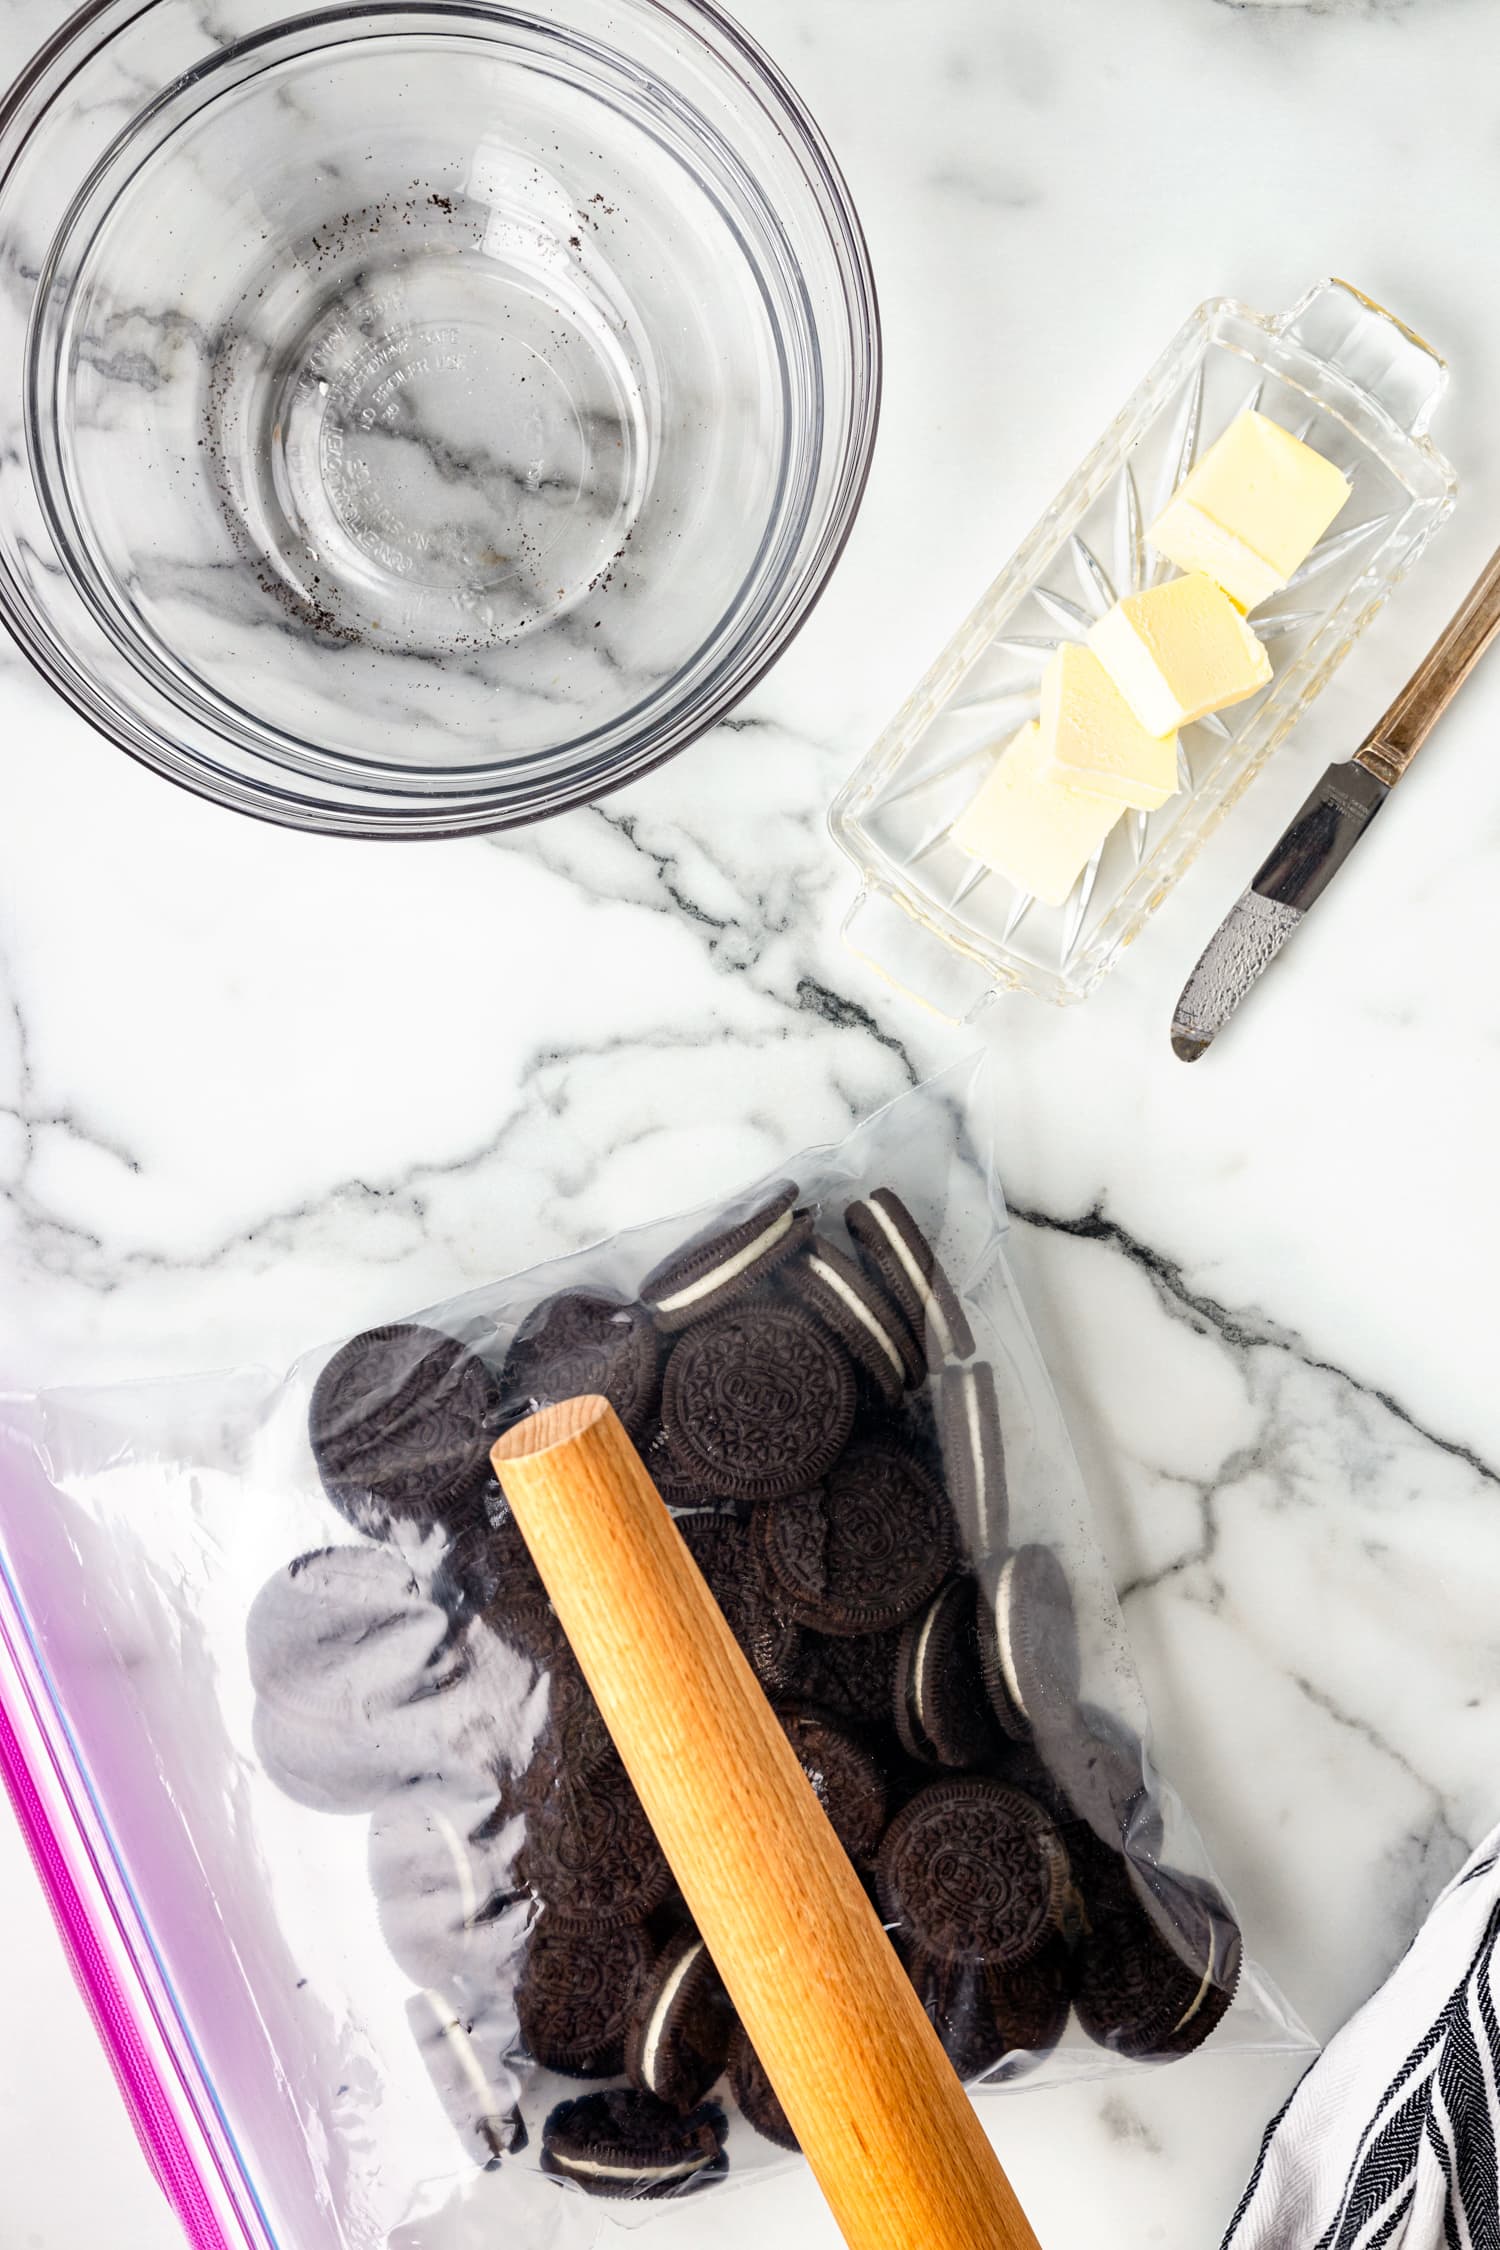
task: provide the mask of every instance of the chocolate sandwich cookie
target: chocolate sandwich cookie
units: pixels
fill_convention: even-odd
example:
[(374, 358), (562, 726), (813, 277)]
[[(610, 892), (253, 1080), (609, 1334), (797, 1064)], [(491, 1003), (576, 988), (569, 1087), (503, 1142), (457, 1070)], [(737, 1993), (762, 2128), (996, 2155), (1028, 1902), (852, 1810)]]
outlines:
[(708, 1950), (695, 1928), (687, 1928), (667, 1943), (642, 1988), (625, 2047), (625, 2069), (633, 2085), (683, 2114), (701, 2102), (723, 2070), (735, 2016)]
[(607, 1397), (631, 1437), (643, 1435), (655, 1411), (659, 1390), (661, 1345), (652, 1317), (642, 1305), (598, 1293), (571, 1290), (555, 1296), (535, 1308), (522, 1323), (506, 1358), (503, 1388), (507, 1410), (528, 1412), (587, 1394)]
[(1159, 1857), (1164, 1838), (1162, 1807), (1144, 1745), (1131, 1728), (1102, 1707), (1082, 1703), (1075, 1708), (1045, 1715), (1037, 1728), (1036, 1747), (1066, 1801), (1070, 1817), (1083, 1823), (1114, 1852), (1124, 1848), (1134, 1857), (1150, 1860)]
[(263, 1768), (284, 1794), (314, 1810), (351, 1813), (371, 1810), (388, 1791), (409, 1778), (439, 1770), (444, 1760), (446, 1697), (462, 1674), (463, 1657), (449, 1646), (448, 1618), (421, 1591), (406, 1562), (386, 1548), (325, 1549), (300, 1558), (266, 1583), (252, 1605), (246, 1625), (247, 1659), (257, 1697), (252, 1729)]
[(886, 1778), (880, 1762), (869, 1745), (827, 1713), (811, 1707), (782, 1707), (776, 1715), (845, 1853), (857, 1866), (868, 1864), (885, 1829), (888, 1806)]
[(618, 1761), (604, 1763), (585, 1778), (565, 1769), (531, 1816), (525, 1847), (525, 1869), (531, 1884), (555, 1921), (588, 1925), (637, 1923), (667, 1899), (673, 1887), (671, 1875), (640, 1801)]
[(921, 1381), (925, 1364), (902, 1313), (887, 1292), (833, 1245), (815, 1236), (803, 1255), (785, 1269), (785, 1286), (843, 1343), (858, 1366), (888, 1405), (895, 1406), (906, 1389)]
[(560, 2104), (549, 2116), (543, 2128), (541, 2170), (597, 2196), (661, 2199), (700, 2188), (727, 2171), (724, 2147), (726, 2120), (717, 2106), (705, 2103), (685, 2117), (645, 2093), (617, 2088)]
[(717, 1496), (751, 1503), (797, 1492), (818, 1480), (842, 1454), (853, 1426), (856, 1393), (852, 1366), (845, 1350), (801, 1307), (760, 1300), (692, 1327), (679, 1341), (668, 1358), (663, 1393), (663, 1421), (673, 1453), (684, 1470)]
[(745, 1580), (750, 1556), (748, 1527), (735, 1517), (710, 1510), (678, 1514), (674, 1520), (699, 1569), (732, 1631), (743, 1646), (746, 1628)]
[(746, 1562), (741, 1592), (739, 1642), (765, 1692), (774, 1698), (792, 1690), (796, 1682), (804, 1644), (804, 1630), (792, 1615), (785, 1596), (772, 1580), (751, 1523), (749, 1529)]
[(1006, 1732), (1024, 1743), (1077, 1704), (1080, 1678), (1080, 1661), (1075, 1610), (1067, 1575), (1053, 1549), (1032, 1543), (1019, 1548), (984, 1573), (978, 1607), (980, 1660), (993, 1708)]
[(894, 1699), (897, 1658), (904, 1628), (896, 1626), (877, 1633), (841, 1638), (804, 1630), (790, 1688), (796, 1698), (822, 1707), (833, 1715), (867, 1730), (888, 1727)]
[(1074, 2006), (1082, 2029), (1097, 2043), (1134, 2059), (1170, 2059), (1193, 2050), (1208, 2038), (1231, 2006), (1241, 1969), (1241, 1935), (1229, 1904), (1210, 1882), (1174, 1871), (1155, 1868), (1148, 1884), (1134, 1863), (1115, 1861), (1108, 1876), (1093, 1870), (1084, 1892), (1089, 1925), (1076, 1954)]
[(670, 1335), (736, 1306), (811, 1240), (814, 1222), (810, 1213), (798, 1211), (796, 1185), (786, 1183), (742, 1221), (720, 1224), (655, 1269), (641, 1285), (641, 1298), (661, 1331)]
[(967, 2085), (991, 2071), (1007, 2052), (1005, 2039), (996, 2023), (983, 1970), (973, 1963), (943, 1961), (916, 1950), (904, 1956), (908, 1976), (958, 2077)]
[(897, 1654), (893, 1691), (894, 1723), (903, 1748), (912, 1757), (931, 1765), (960, 1769), (978, 1765), (995, 1746), (996, 1728), (980, 1669), (976, 1614), (976, 1589), (971, 1578), (952, 1578), (904, 1629)]
[(993, 1369), (985, 1361), (963, 1366), (947, 1366), (938, 1383), (938, 1424), (945, 1480), (959, 1518), (962, 1543), (976, 1565), (1005, 1550), (1008, 1536), (1008, 1493), (1004, 1450)]
[(975, 1338), (960, 1298), (904, 1202), (891, 1189), (881, 1188), (847, 1208), (844, 1219), (861, 1255), (893, 1295), (933, 1366), (973, 1356)]
[(493, 1825), (494, 1795), (427, 1782), (393, 1791), (372, 1816), (368, 1850), (369, 1873), (382, 1935), (395, 1962), (417, 1985), (446, 1987), (461, 1976), (498, 1983), (517, 1942), (517, 1918), (505, 1911), (521, 1895), (516, 1863), (524, 1824), (518, 1817)]
[(540, 2066), (571, 2077), (602, 2078), (618, 2076), (623, 2069), (625, 2041), (638, 2000), (652, 1965), (652, 1948), (638, 1924), (580, 1929), (561, 1925), (544, 1913), (531, 1932), (515, 1997), (520, 2033), (529, 2054)]
[(937, 1782), (911, 1800), (891, 1823), (878, 1853), (876, 1869), (882, 1912), (908, 1945), (942, 1961), (1011, 1967), (1033, 1958), (1060, 1929), (1069, 1890), (1068, 1859), (1055, 1823), (1035, 1801), (999, 1782), (981, 1777)]
[(637, 1449), (656, 1489), (668, 1507), (674, 1510), (694, 1511), (710, 1509), (733, 1514), (736, 1505), (707, 1490), (697, 1475), (686, 1470), (673, 1455), (666, 1432), (658, 1418), (638, 1442)]
[(1052, 2052), (1060, 2042), (1069, 2019), (1074, 1972), (1068, 1947), (1060, 1938), (1051, 1940), (1035, 1958), (1016, 1967), (985, 1970), (986, 1992), (992, 2016), (1003, 2044), (1000, 2060), (1011, 2058), (1002, 2068), (991, 2070), (996, 2083), (1021, 2074)]
[(1065, 2029), (1069, 2010), (1069, 1961), (1066, 1947), (1054, 1937), (1033, 1960), (1011, 1970), (996, 1970), (971, 1963), (946, 1962), (915, 1952), (906, 1959), (909, 1976), (958, 2076), (967, 2084), (982, 2079), (994, 2084), (1022, 2074), (1056, 2047)]
[(948, 1573), (953, 1555), (953, 1527), (943, 1494), (914, 1460), (892, 1448), (864, 1442), (849, 1447), (820, 1488), (761, 1507), (754, 1525), (770, 1583), (782, 1593), (794, 1618), (832, 1636), (863, 1634), (905, 1622), (931, 1597)]
[(523, 1535), (509, 1510), (502, 1507), (493, 1520), (488, 1518), (468, 1524), (449, 1541), (432, 1577), (432, 1596), (460, 1626), (476, 1616), (500, 1616), (516, 1608), (547, 1606), (549, 1597)]
[(490, 1481), (489, 1451), (500, 1425), (498, 1386), (486, 1363), (454, 1338), (415, 1323), (376, 1328), (357, 1336), (333, 1355), (316, 1381), (309, 1408), (309, 1439), (326, 1493), (351, 1523), (371, 1536), (384, 1537), (395, 1522), (427, 1523), (473, 1516)]
[(731, 2038), (726, 2066), (730, 2090), (742, 2114), (759, 2135), (785, 2150), (798, 2151), (800, 2145), (771, 2082), (743, 2026), (737, 2024)]
[(487, 2168), (527, 2147), (528, 2135), (519, 2105), (519, 2082), (498, 2058), (504, 2041), (498, 2026), (482, 2025), (450, 1995), (440, 1989), (425, 1989), (411, 1996), (405, 2011), (415, 2041), (449, 2118), (476, 2161)]
[(490, 1721), (498, 1763), (507, 1772), (527, 1771), (526, 1801), (535, 1803), (562, 1777), (587, 1781), (599, 1766), (618, 1763), (605, 1722), (555, 1612), (547, 1604), (517, 1604), (510, 1608), (493, 1607), (468, 1635), (477, 1660), (484, 1657), (482, 1678), (491, 1684)]

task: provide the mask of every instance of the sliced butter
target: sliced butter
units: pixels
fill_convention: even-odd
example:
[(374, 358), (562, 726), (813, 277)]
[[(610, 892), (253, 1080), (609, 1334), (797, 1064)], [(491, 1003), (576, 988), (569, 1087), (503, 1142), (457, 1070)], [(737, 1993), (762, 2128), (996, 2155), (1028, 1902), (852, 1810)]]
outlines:
[(1143, 727), (1095, 654), (1080, 644), (1064, 643), (1048, 661), (1042, 676), (1040, 721), (1044, 767), (1070, 787), (1113, 800), (1117, 808), (1158, 809), (1178, 787), (1177, 742), (1172, 728), (1160, 735)]
[(1054, 906), (1063, 904), (1086, 866), (1096, 855), (1119, 818), (1120, 805), (1076, 790), (1043, 773), (1041, 729), (1035, 720), (1022, 728), (1002, 753), (974, 800), (954, 824), (952, 835), (961, 848), (1006, 877), (1018, 889)]
[(1188, 474), (1148, 534), (1154, 549), (1185, 571), (1206, 573), (1245, 610), (1252, 609), (1288, 583), (1344, 506), (1351, 490), (1343, 473), (1314, 449), (1253, 409), (1241, 413)]
[(1142, 725), (1149, 733), (1165, 735), (1255, 693), (1271, 679), (1272, 669), (1264, 646), (1229, 596), (1204, 573), (1194, 572), (1125, 598), (1090, 630), (1089, 644)]

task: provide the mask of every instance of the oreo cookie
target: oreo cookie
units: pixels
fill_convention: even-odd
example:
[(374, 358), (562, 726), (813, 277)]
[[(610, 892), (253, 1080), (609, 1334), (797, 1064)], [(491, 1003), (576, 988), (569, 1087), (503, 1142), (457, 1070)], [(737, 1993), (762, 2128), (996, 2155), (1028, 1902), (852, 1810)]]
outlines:
[(599, 1769), (619, 1764), (613, 1742), (556, 1614), (547, 1606), (519, 1603), (510, 1608), (493, 1607), (467, 1637), (473, 1656), (476, 1694), (488, 1690), (491, 1731), (495, 1752), (488, 1769), (519, 1777), (518, 1800), (535, 1805), (565, 1780), (588, 1783)]
[(467, 1525), (450, 1540), (432, 1577), (432, 1596), (459, 1625), (479, 1616), (500, 1617), (515, 1609), (550, 1605), (546, 1589), (522, 1533), (508, 1509), (501, 1509), (492, 1521), (488, 1518)]
[(499, 2054), (505, 2041), (497, 2026), (481, 2026), (443, 1990), (427, 1989), (412, 1995), (405, 2012), (415, 2041), (449, 2118), (476, 2161), (487, 2168), (525, 2148), (528, 2136), (519, 2105), (519, 2083), (503, 2063), (489, 2064), (488, 2053)]
[(671, 1448), (681, 1468), (717, 1496), (756, 1502), (799, 1491), (819, 1479), (842, 1454), (853, 1426), (855, 1403), (854, 1373), (844, 1349), (807, 1313), (794, 1305), (759, 1301), (694, 1326), (677, 1343), (668, 1360), (663, 1391), (663, 1421)]
[(980, 1662), (994, 1711), (1007, 1733), (1024, 1743), (1078, 1703), (1080, 1660), (1075, 1612), (1069, 1582), (1060, 1560), (1049, 1546), (1031, 1544), (1018, 1548), (984, 1575), (978, 1609)]
[(1064, 1712), (1045, 1715), (1037, 1730), (1036, 1746), (1067, 1803), (1071, 1817), (1083, 1823), (1111, 1849), (1149, 1860), (1159, 1858), (1164, 1839), (1164, 1822), (1152, 1767), (1140, 1738), (1125, 1723), (1100, 1706), (1081, 1704)]
[(1196, 2048), (1210, 2036), (1232, 2004), (1241, 1969), (1241, 1934), (1228, 1903), (1210, 1882), (1169, 1870), (1153, 1870), (1149, 1885), (1135, 1865), (1115, 1861), (1104, 1878), (1096, 1871), (1086, 1885), (1085, 1900), (1089, 1927), (1077, 1951), (1074, 2005), (1081, 2027), (1096, 2043), (1137, 2060), (1171, 2060)]
[(638, 1437), (647, 1429), (658, 1403), (661, 1347), (652, 1318), (642, 1305), (593, 1292), (567, 1291), (545, 1301), (525, 1318), (506, 1357), (503, 1386), (508, 1409), (531, 1411), (587, 1394), (607, 1397), (630, 1436)]
[(485, 1362), (451, 1336), (414, 1323), (379, 1327), (357, 1336), (335, 1353), (316, 1380), (309, 1408), (309, 1438), (324, 1490), (355, 1528), (379, 1538), (403, 1520), (420, 1525), (474, 1515), (491, 1480), (489, 1453), (500, 1423), (498, 1386)]
[(767, 1695), (776, 1697), (790, 1690), (796, 1682), (804, 1644), (803, 1629), (792, 1615), (786, 1599), (773, 1582), (751, 1528), (741, 1595), (741, 1646)]
[(660, 1496), (670, 1509), (688, 1511), (712, 1509), (722, 1513), (734, 1513), (735, 1504), (724, 1500), (707, 1489), (696, 1474), (685, 1470), (672, 1453), (665, 1429), (657, 1418), (637, 1445), (637, 1450)]
[(382, 1935), (396, 1965), (419, 1986), (447, 1987), (462, 1976), (497, 1983), (516, 1942), (514, 1919), (504, 1911), (521, 1893), (516, 1869), (523, 1823), (515, 1818), (492, 1826), (493, 1796), (474, 1795), (461, 1788), (419, 1784), (396, 1791), (376, 1809), (369, 1828), (368, 1867)]
[(938, 1782), (914, 1797), (893, 1820), (877, 1854), (876, 1873), (883, 1915), (909, 1945), (942, 1962), (1012, 1967), (1033, 1958), (1060, 1929), (1070, 1888), (1069, 1862), (1056, 1825), (1036, 1802), (1005, 1784), (982, 1777)]
[(723, 2069), (735, 2018), (726, 1993), (702, 1937), (690, 1926), (668, 1942), (642, 1988), (625, 2045), (625, 2069), (633, 2085), (683, 2114), (703, 2100)]
[(717, 1227), (684, 1248), (650, 1274), (641, 1286), (641, 1298), (662, 1333), (675, 1333), (737, 1305), (808, 1242), (814, 1229), (811, 1214), (797, 1211), (797, 1186), (788, 1182), (744, 1219)]
[(836, 1637), (804, 1630), (791, 1681), (792, 1694), (866, 1730), (888, 1726), (893, 1705), (898, 1652), (904, 1628), (898, 1626), (876, 1633), (850, 1637)]
[(1005, 1550), (1008, 1534), (1008, 1496), (1004, 1449), (993, 1369), (984, 1361), (964, 1366), (947, 1366), (940, 1374), (938, 1390), (938, 1425), (946, 1483), (958, 1514), (963, 1545), (976, 1565)]
[(898, 1302), (916, 1338), (924, 1344), (930, 1365), (971, 1358), (975, 1349), (974, 1336), (960, 1298), (906, 1205), (891, 1189), (881, 1188), (846, 1208), (845, 1222), (860, 1254)]
[(1054, 1939), (1031, 1961), (1012, 1967), (985, 1971), (987, 1996), (996, 2029), (1003, 2043), (1000, 2068), (991, 2067), (991, 2082), (1004, 2082), (1029, 2070), (1057, 2048), (1069, 2020), (1074, 1973), (1069, 1949), (1061, 1939)]
[(652, 1968), (652, 1947), (638, 1924), (587, 1928), (563, 1926), (545, 1913), (532, 1931), (516, 1991), (517, 2019), (526, 2050), (538, 2065), (564, 2075), (586, 2078), (613, 2078), (623, 2070), (625, 2042), (638, 1999)]
[(948, 1573), (953, 1555), (953, 1526), (942, 1492), (912, 1458), (890, 1447), (864, 1442), (849, 1447), (821, 1488), (758, 1509), (755, 1528), (770, 1583), (780, 1592), (794, 1618), (826, 1634), (855, 1636), (903, 1623), (931, 1597)]
[(846, 1347), (854, 1361), (889, 1406), (897, 1405), (905, 1390), (920, 1381), (925, 1365), (903, 1315), (889, 1295), (836, 1247), (816, 1237), (801, 1257), (786, 1270), (786, 1285)]
[(731, 2038), (727, 2061), (728, 2083), (737, 2105), (747, 2121), (760, 2136), (789, 2151), (798, 2151), (800, 2146), (773, 2086), (743, 2026), (737, 2025)]
[(886, 1827), (888, 1796), (886, 1776), (872, 1749), (828, 1714), (809, 1707), (780, 1708), (776, 1715), (846, 1855), (858, 1866), (868, 1865)]
[(648, 2094), (618, 2088), (559, 2104), (543, 2126), (541, 2170), (596, 2196), (657, 2200), (698, 2189), (726, 2172), (724, 2115), (715, 2105), (703, 2104), (684, 2118)]
[(747, 1527), (734, 1517), (715, 1512), (694, 1512), (677, 1515), (676, 1526), (732, 1631), (743, 1646), (746, 1630), (745, 1582), (750, 1553)]
[(320, 1550), (300, 1558), (265, 1584), (252, 1605), (246, 1624), (247, 1659), (257, 1697), (252, 1728), (261, 1765), (284, 1794), (313, 1810), (342, 1813), (368, 1811), (401, 1782), (440, 1770), (446, 1755), (445, 1724), (453, 1706), (439, 1703), (463, 1676), (464, 1654), (450, 1646), (448, 1619), (424, 1596), (406, 1563), (388, 1548), (350, 1547)]
[(931, 1765), (959, 1769), (977, 1766), (995, 1746), (996, 1728), (980, 1669), (976, 1613), (976, 1590), (972, 1579), (952, 1578), (903, 1631), (895, 1665), (893, 1703), (895, 1727), (903, 1748), (910, 1756)]
[(612, 1925), (640, 1921), (666, 1900), (673, 1889), (672, 1877), (644, 1811), (623, 1767), (616, 1761), (603, 1764), (585, 1777), (567, 1767), (531, 1816), (525, 1847), (525, 1869), (532, 1886), (557, 1923)]
[(996, 2084), (1022, 2074), (1056, 2047), (1068, 2021), (1070, 1969), (1066, 1946), (1054, 1937), (1033, 1960), (1014, 1969), (999, 1971), (975, 1964), (946, 1962), (916, 1952), (907, 1959), (908, 1974), (957, 2074), (967, 2085), (981, 2079)]

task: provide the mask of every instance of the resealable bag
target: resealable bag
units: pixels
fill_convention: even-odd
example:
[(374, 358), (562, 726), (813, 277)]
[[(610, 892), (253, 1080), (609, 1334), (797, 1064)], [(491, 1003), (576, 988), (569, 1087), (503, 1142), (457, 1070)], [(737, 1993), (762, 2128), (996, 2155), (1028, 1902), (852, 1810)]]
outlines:
[[(1187, 1812), (1151, 1762), (1146, 1713), (1067, 1433), (1005, 1257), (1007, 1221), (975, 1068), (960, 1066), (713, 1209), (662, 1220), (303, 1358), (293, 1367), (5, 1399), (0, 1417), (0, 1764), (150, 2160), (199, 2250), (463, 2250), (479, 2241), (582, 2246), (604, 2222), (642, 2223), (684, 2193), (713, 2199), (797, 2161), (716, 1980), (491, 1475), (489, 1443), (538, 1401), (600, 1387), (613, 1397), (794, 1744), (959, 2069), (982, 2100), (1077, 2076), (1132, 2072), (1190, 2051), (1304, 2048), (1308, 2036), (1252, 1960)], [(1015, 1848), (1041, 1855), (1046, 1900), (1011, 1921)]]

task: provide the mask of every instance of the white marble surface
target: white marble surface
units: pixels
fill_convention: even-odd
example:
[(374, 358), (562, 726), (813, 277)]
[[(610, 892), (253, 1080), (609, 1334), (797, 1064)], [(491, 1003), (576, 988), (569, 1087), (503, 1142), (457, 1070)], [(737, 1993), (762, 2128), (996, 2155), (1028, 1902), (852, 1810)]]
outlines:
[[(1493, 0), (1132, 0), (744, 0), (743, 15), (796, 75), (843, 157), (872, 237), (889, 341), (886, 419), (867, 507), (815, 621), (734, 726), (605, 809), (497, 841), (380, 852), (261, 830), (176, 794), (88, 733), (0, 653), (0, 1115), (0, 1373), (30, 1383), (269, 1358), (731, 1182), (884, 1098), (955, 1046), (842, 952), (836, 929), (852, 883), (821, 822), (834, 787), (1187, 309), (1220, 290), (1272, 308), (1330, 269), (1393, 305), (1449, 353), (1455, 382), (1437, 432), (1465, 480), (1460, 516), (1137, 949), (1082, 1011), (1003, 1003), (979, 1027), (1001, 1058), (1016, 1258), (1083, 1456), (1154, 1711), (1162, 1761), (1191, 1802), (1262, 1958), (1322, 2034), (1367, 1995), (1500, 1797), (1500, 1390), (1492, 1374), (1500, 933), (1500, 669), (1479, 678), (1251, 1015), (1191, 1074), (1167, 1050), (1169, 1005), (1202, 942), (1316, 772), (1354, 744), (1469, 582), (1500, 517), (1500, 301), (1490, 284), (1500, 159), (1493, 118), (1500, 22)], [(1290, 2067), (1201, 2057), (1157, 2077), (1014, 2100), (993, 2129), (1048, 2250), (1199, 2250), (1216, 2240)], [(5, 2250), (167, 2250), (175, 2234), (140, 2163), (9, 1823), (1, 1824), (0, 2152)], [(724, 2250), (835, 2241), (810, 2182), (796, 2179), (714, 2213)], [(0, 52), (17, 62), (54, 0), (5, 0)], [(699, 2238), (691, 2211), (651, 2233), (664, 2250)]]

